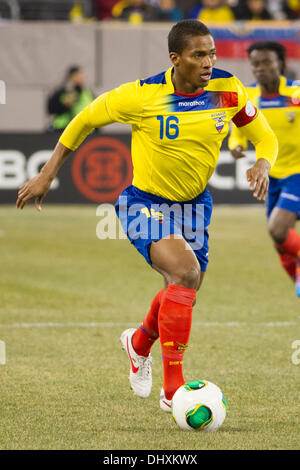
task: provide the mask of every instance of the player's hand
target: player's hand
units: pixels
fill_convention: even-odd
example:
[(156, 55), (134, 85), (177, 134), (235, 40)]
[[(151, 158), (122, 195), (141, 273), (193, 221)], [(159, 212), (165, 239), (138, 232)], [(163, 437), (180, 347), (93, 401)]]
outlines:
[(28, 201), (34, 198), (35, 200), (35, 206), (38, 211), (41, 211), (41, 204), (43, 199), (47, 193), (50, 187), (52, 180), (45, 175), (40, 172), (37, 176), (29, 180), (20, 187), (18, 193), (18, 197), (16, 203), (16, 207), (22, 209)]
[(246, 157), (246, 154), (244, 152), (244, 148), (242, 146), (238, 146), (231, 150), (231, 155), (236, 159), (238, 159)]
[(270, 163), (266, 160), (260, 157), (256, 162), (252, 168), (248, 169), (246, 173), (248, 182), (250, 182), (250, 190), (254, 190), (253, 196), (259, 200), (265, 200), (267, 193), (269, 185), (269, 172), (271, 167)]

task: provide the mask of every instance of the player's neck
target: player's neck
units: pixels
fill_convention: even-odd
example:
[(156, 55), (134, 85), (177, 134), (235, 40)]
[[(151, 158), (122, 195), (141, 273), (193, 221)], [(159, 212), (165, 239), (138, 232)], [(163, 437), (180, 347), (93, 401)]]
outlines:
[(274, 95), (278, 93), (279, 92), (280, 78), (278, 77), (271, 81), (266, 84), (260, 84), (261, 91), (262, 95)]
[(175, 91), (182, 94), (197, 94), (202, 92), (203, 88), (201, 87), (195, 88), (192, 84), (188, 82), (184, 79), (178, 74), (177, 75), (175, 71), (173, 71), (171, 78), (174, 88)]

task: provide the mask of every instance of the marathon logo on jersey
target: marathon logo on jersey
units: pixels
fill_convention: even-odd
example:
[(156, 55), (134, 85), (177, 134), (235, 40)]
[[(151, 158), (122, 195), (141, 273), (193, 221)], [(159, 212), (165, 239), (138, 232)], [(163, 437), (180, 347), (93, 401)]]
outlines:
[(273, 108), (280, 108), (288, 106), (288, 104), (287, 97), (283, 96), (279, 96), (277, 97), (260, 97), (260, 101), (259, 106), (260, 109)]
[(192, 100), (194, 101), (180, 101), (178, 104), (179, 107), (188, 107), (186, 106), (193, 107), (198, 106), (202, 106), (206, 103), (202, 100), (203, 101), (196, 100)]
[(170, 107), (170, 111), (174, 112), (191, 111), (216, 110), (222, 108), (230, 108), (238, 106), (238, 97), (236, 92), (229, 92), (225, 91), (221, 92), (204, 90), (198, 94), (189, 97), (184, 95), (177, 92), (167, 96), (166, 104)]
[(264, 97), (260, 97), (260, 101), (259, 106), (260, 109), (273, 108), (278, 108), (293, 107), (300, 106), (300, 99), (298, 95), (294, 93), (292, 97), (280, 95), (278, 97), (272, 98)]
[(169, 96), (167, 104), (169, 105), (172, 112), (195, 111), (201, 111), (205, 109), (206, 107), (206, 103), (205, 99), (202, 99), (202, 96), (184, 97), (181, 95), (175, 93), (175, 94)]
[(221, 132), (223, 128), (225, 123), (224, 124), (224, 120), (226, 117), (226, 113), (224, 112), (219, 112), (221, 113), (212, 114), (211, 116), (214, 121), (216, 121), (215, 127), (219, 133)]

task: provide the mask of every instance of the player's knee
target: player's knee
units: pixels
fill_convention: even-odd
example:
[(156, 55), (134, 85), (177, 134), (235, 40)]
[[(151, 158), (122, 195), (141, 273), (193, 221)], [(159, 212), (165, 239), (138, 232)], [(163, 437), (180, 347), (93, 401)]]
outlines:
[(273, 223), (269, 223), (268, 229), (271, 237), (275, 243), (279, 244), (284, 243), (287, 237), (289, 228), (282, 224)]
[(176, 279), (176, 283), (185, 287), (192, 289), (198, 289), (200, 282), (200, 276), (201, 272), (199, 267), (197, 266), (189, 266), (184, 269), (180, 269), (180, 271), (174, 276), (178, 279)]

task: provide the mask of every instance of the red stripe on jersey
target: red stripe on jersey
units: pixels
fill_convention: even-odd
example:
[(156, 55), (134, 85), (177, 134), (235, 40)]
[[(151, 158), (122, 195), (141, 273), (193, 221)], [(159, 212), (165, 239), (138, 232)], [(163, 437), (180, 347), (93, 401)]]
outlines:
[(237, 127), (242, 127), (252, 122), (257, 115), (257, 108), (248, 101), (246, 105), (234, 116), (232, 120)]
[(267, 99), (279, 97), (281, 96), (280, 93), (275, 93), (273, 94), (261, 94), (262, 99), (263, 98), (267, 98)]
[(199, 96), (203, 94), (205, 90), (203, 88), (200, 92), (196, 93), (183, 93), (176, 91), (174, 93), (179, 96), (184, 97), (195, 97)]
[(233, 107), (237, 107), (238, 105), (238, 96), (237, 92), (230, 92), (224, 91), (226, 92), (217, 92), (216, 94), (218, 98), (218, 106), (221, 108)]

